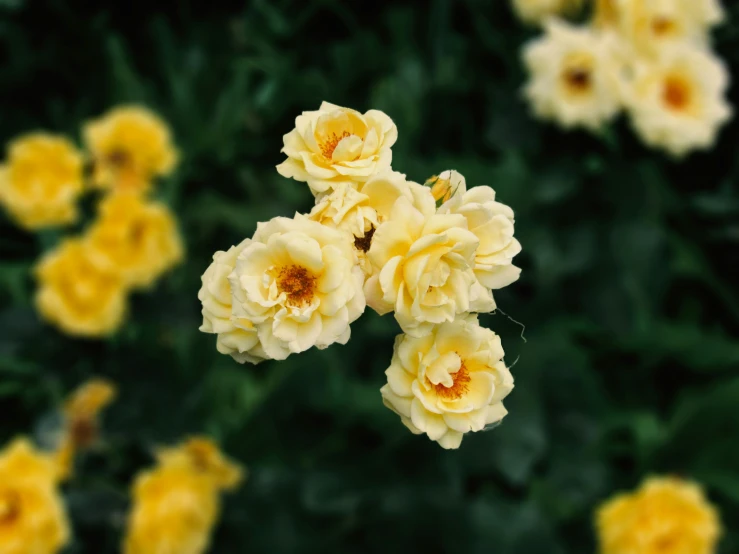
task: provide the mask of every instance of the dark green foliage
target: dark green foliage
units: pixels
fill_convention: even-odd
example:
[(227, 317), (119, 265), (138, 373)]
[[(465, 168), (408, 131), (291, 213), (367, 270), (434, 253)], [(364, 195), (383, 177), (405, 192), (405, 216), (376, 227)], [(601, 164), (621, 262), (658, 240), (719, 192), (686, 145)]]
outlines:
[[(140, 1), (97, 3), (78, 0), (0, 1), (0, 71), (1, 139), (40, 127), (78, 136), (81, 122), (120, 102), (145, 102), (171, 122), (184, 158), (179, 172), (158, 190), (178, 213), (187, 242), (188, 260), (151, 293), (134, 297), (129, 322), (108, 342), (74, 340), (41, 323), (33, 311), (31, 264), (57, 236), (25, 234), (3, 217), (0, 230), (0, 439), (31, 431), (76, 384), (96, 374), (119, 383), (121, 396), (106, 416), (106, 444), (83, 461), (67, 492), (76, 535), (69, 553), (118, 553), (129, 483), (136, 472), (151, 464), (151, 447), (194, 433), (210, 433), (251, 470), (249, 482), (227, 501), (211, 552), (444, 552), (514, 554), (593, 553), (592, 514), (599, 502), (619, 489), (632, 488), (651, 472), (679, 474), (701, 480), (721, 509), (727, 532), (721, 552), (739, 552), (739, 213), (737, 125), (727, 126), (716, 150), (676, 163), (641, 146), (624, 120), (600, 137), (563, 132), (531, 118), (519, 94), (524, 78), (518, 50), (531, 33), (512, 18), (505, 0), (435, 0), (423, 3), (262, 0), (251, 2)], [(212, 254), (252, 234), (258, 221), (311, 208), (309, 188), (276, 175), (282, 141), (300, 110), (315, 109), (323, 99), (364, 110), (384, 109), (400, 128), (393, 166), (418, 182), (446, 168), (457, 168), (472, 183), (490, 184), (516, 212), (523, 279), (496, 296), (501, 309), (526, 325), (524, 343), (520, 328), (500, 313), (482, 320), (501, 335), (517, 382), (502, 427), (467, 437), (459, 451), (446, 452), (423, 437), (412, 436), (382, 404), (379, 393), (397, 329), (392, 318), (368, 313), (353, 326), (351, 343), (251, 368), (216, 353), (214, 337), (199, 332), (198, 287)], [(717, 32), (716, 49), (735, 71), (739, 65), (739, 6), (727, 1), (731, 23)]]

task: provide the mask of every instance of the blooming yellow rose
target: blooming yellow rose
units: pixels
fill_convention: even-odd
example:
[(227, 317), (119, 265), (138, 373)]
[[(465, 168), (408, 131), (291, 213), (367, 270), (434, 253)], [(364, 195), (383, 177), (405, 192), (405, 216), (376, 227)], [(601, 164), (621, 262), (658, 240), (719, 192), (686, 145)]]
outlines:
[(402, 196), (414, 202), (416, 197), (425, 193), (418, 190), (420, 185), (406, 180), (404, 175), (396, 172), (388, 171), (370, 178), (367, 182), (355, 185), (347, 183), (340, 184), (331, 193), (321, 196), (308, 217), (313, 220), (325, 225), (346, 231), (353, 236), (355, 250), (362, 268), (366, 275), (372, 274), (372, 267), (367, 258), (367, 253), (371, 246), (374, 233), (380, 224), (389, 218), (391, 210), (398, 198)]
[(160, 465), (176, 465), (180, 464), (188, 467), (193, 471), (206, 476), (210, 479), (214, 487), (220, 490), (233, 490), (241, 483), (244, 477), (244, 472), (243, 468), (226, 457), (211, 439), (199, 436), (190, 438), (176, 447), (161, 449), (157, 454), (157, 459)]
[(78, 218), (76, 202), (83, 190), (83, 164), (81, 155), (71, 142), (65, 138), (42, 133), (37, 133), (20, 137), (9, 144), (6, 163), (0, 167), (0, 201), (19, 225), (31, 230), (72, 223)]
[(366, 303), (381, 315), (394, 310), (396, 319), (405, 333), (414, 336), (421, 336), (429, 332), (433, 325), (454, 320), (458, 315), (471, 311), (489, 311), (495, 308), (488, 294), (477, 280), (474, 272), (475, 256), (480, 241), (467, 227), (467, 220), (460, 214), (436, 214), (435, 200), (429, 188), (419, 187), (423, 192), (414, 203), (404, 196), (397, 200), (387, 221), (381, 224), (374, 234), (368, 256), (375, 272), (365, 282)]
[(98, 337), (108, 335), (117, 330), (123, 320), (126, 307), (126, 287), (117, 275), (101, 271), (93, 262), (87, 244), (79, 239), (68, 239), (52, 251), (43, 256), (35, 270), (39, 285), (35, 300), (37, 308), (42, 316), (68, 334), (77, 336)]
[(391, 366), (385, 371), (389, 382), (380, 389), (385, 405), (400, 415), (402, 422), (415, 434), (423, 433), (446, 449), (458, 449), (465, 433), (483, 430), (487, 426), (498, 422), (508, 413), (501, 402), (513, 388), (513, 378), (502, 360), (504, 355), (499, 338), (495, 333), (480, 326), (475, 316), (466, 316), (435, 327), (427, 334), (418, 338), (400, 334), (396, 339)]
[(628, 90), (627, 103), (633, 126), (646, 144), (664, 149), (675, 157), (683, 156), (693, 150), (710, 148), (714, 143), (720, 127), (730, 119), (732, 110), (725, 97), (729, 82), (729, 73), (720, 59), (702, 49), (685, 44), (672, 44), (663, 48), (656, 60), (643, 63), (637, 67), (635, 79)]
[(709, 504), (698, 485), (675, 478), (650, 478), (636, 492), (617, 496), (603, 505), (597, 512), (597, 525), (601, 554), (714, 554), (721, 531), (719, 517), (714, 507)]
[(115, 108), (101, 117), (86, 124), (83, 130), (85, 142), (92, 156), (93, 164), (93, 181), (99, 188), (139, 191), (148, 190), (153, 177), (166, 176), (172, 172), (178, 160), (178, 153), (172, 142), (170, 130), (164, 121), (151, 111), (141, 106), (124, 106)]
[(296, 118), (296, 128), (284, 136), (284, 146), (282, 150), (289, 158), (277, 166), (278, 172), (283, 176), (306, 182), (316, 195), (334, 188), (341, 182), (359, 183), (364, 182), (374, 175), (389, 169), (392, 161), (392, 147), (397, 138), (397, 128), (391, 119), (381, 111), (371, 110), (363, 114), (351, 109), (323, 102), (318, 111), (306, 111)]
[[(461, 214), (467, 219), (467, 228), (480, 240), (475, 255), (474, 272), (481, 285), (486, 289), (493, 290), (502, 288), (516, 281), (519, 277), (521, 270), (512, 264), (512, 260), (521, 250), (521, 245), (514, 237), (514, 214), (511, 207), (496, 201), (496, 192), (488, 186), (480, 186), (467, 190), (465, 177), (455, 171), (446, 171), (441, 173), (439, 181), (446, 181), (454, 192), (445, 203), (439, 207), (438, 214)], [(492, 293), (490, 299), (492, 303)]]
[(364, 312), (365, 300), (362, 289), (364, 274), (358, 265), (351, 237), (348, 233), (322, 225), (297, 214), (294, 219), (279, 217), (265, 223), (260, 223), (252, 240), (238, 256), (235, 268), (229, 278), (233, 298), (232, 313), (239, 327), (245, 328), (252, 324), (256, 329), (262, 350), (270, 359), (284, 359), (292, 353), (299, 353), (313, 346), (323, 349), (336, 342), (344, 345), (350, 337), (350, 324)]
[(583, 0), (513, 0), (513, 6), (518, 17), (524, 22), (530, 24), (540, 24), (550, 17), (570, 14), (580, 8), (583, 4)]
[(617, 42), (611, 36), (597, 33), (587, 28), (576, 27), (561, 21), (548, 21), (545, 34), (525, 47), (523, 57), (531, 77), (524, 88), (524, 94), (531, 104), (532, 109), (538, 117), (555, 121), (565, 128), (580, 127), (596, 130), (615, 117), (622, 107), (621, 84), (623, 65)]
[(36, 451), (26, 439), (20, 439), (13, 442), (0, 453), (0, 551), (4, 554), (56, 554), (67, 544), (70, 535), (68, 521), (62, 500), (57, 489), (59, 474), (57, 467), (51, 458)]
[(251, 243), (251, 239), (246, 239), (238, 245), (233, 246), (227, 251), (219, 251), (214, 254), (213, 261), (202, 276), (202, 285), (198, 295), (202, 305), (203, 323), (199, 330), (203, 332), (217, 334), (216, 348), (220, 353), (230, 355), (239, 363), (251, 362), (256, 365), (268, 357), (261, 347), (256, 328), (250, 321), (234, 318), (232, 314), (232, 301), (231, 284), (228, 278), (235, 267), (238, 255)]
[(86, 235), (92, 261), (103, 270), (120, 276), (126, 286), (137, 288), (148, 288), (165, 272), (181, 261), (183, 257), (183, 246), (175, 218), (166, 205), (145, 199), (142, 195), (130, 192), (117, 192), (106, 197), (99, 205), (99, 216)]

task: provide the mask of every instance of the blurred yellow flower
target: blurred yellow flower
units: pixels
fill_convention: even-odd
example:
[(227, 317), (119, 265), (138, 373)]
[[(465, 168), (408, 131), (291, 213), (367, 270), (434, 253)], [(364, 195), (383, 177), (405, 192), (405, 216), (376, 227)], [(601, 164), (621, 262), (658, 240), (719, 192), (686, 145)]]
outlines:
[(14, 220), (23, 227), (31, 230), (73, 223), (78, 217), (76, 202), (83, 190), (83, 165), (82, 156), (71, 142), (65, 138), (42, 133), (35, 133), (20, 137), (9, 144), (6, 162), (0, 168), (0, 200)]
[(78, 239), (67, 239), (52, 251), (45, 254), (37, 265), (35, 270), (39, 285), (35, 300), (37, 308), (43, 317), (70, 335), (93, 337), (107, 336), (117, 330), (123, 320), (126, 306), (126, 289), (119, 276), (101, 271), (91, 260), (90, 251), (86, 243)]
[(518, 17), (524, 22), (530, 24), (540, 24), (550, 17), (571, 14), (582, 6), (585, 0), (513, 0), (513, 7)]
[(315, 196), (330, 190), (342, 182), (359, 183), (364, 182), (374, 175), (390, 169), (392, 158), (391, 148), (397, 139), (397, 129), (393, 121), (381, 111), (371, 110), (364, 114), (323, 101), (318, 111), (306, 111), (296, 118), (296, 128), (283, 136), (284, 144), (282, 151), (289, 157), (276, 168), (282, 176), (307, 182)]
[(101, 117), (86, 124), (83, 130), (84, 140), (93, 160), (93, 183), (100, 188), (134, 191), (147, 191), (152, 179), (157, 176), (166, 176), (172, 172), (178, 160), (178, 153), (172, 142), (171, 133), (166, 123), (153, 112), (141, 106), (121, 106), (113, 109)]
[(180, 446), (160, 452), (158, 466), (152, 470), (142, 473), (136, 480), (134, 487), (134, 504), (128, 520), (128, 529), (123, 548), (124, 554), (201, 554), (208, 548), (211, 533), (219, 514), (219, 491), (226, 489), (232, 489), (239, 483), (241, 472), (239, 467), (226, 460), (214, 445), (206, 439), (193, 439)]
[(597, 512), (597, 524), (601, 554), (714, 554), (721, 530), (718, 512), (707, 501), (700, 487), (696, 484), (675, 478), (650, 478), (635, 493), (619, 495), (606, 503)]
[(386, 373), (389, 382), (380, 389), (385, 405), (400, 415), (402, 421), (414, 434), (426, 433), (428, 437), (448, 449), (458, 449), (465, 433), (483, 430), (486, 426), (499, 422), (507, 413), (501, 401), (513, 390), (513, 378), (502, 360), (504, 353), (498, 336), (493, 332), (480, 326), (475, 316), (464, 316), (434, 328), (419, 339), (400, 334), (396, 339), (392, 362)]
[(646, 144), (663, 148), (676, 157), (682, 156), (693, 150), (710, 148), (714, 143), (720, 127), (731, 117), (732, 109), (725, 97), (729, 82), (729, 73), (721, 60), (702, 49), (681, 43), (676, 43), (663, 48), (655, 61), (645, 61), (636, 67), (634, 82), (627, 90), (626, 100), (634, 127)]
[(18, 439), (5, 448), (0, 454), (0, 551), (4, 554), (55, 554), (65, 546), (70, 536), (68, 521), (62, 500), (57, 489), (59, 474), (57, 467), (51, 458), (36, 451), (26, 439)]
[(617, 43), (608, 35), (598, 34), (587, 28), (576, 27), (561, 21), (551, 21), (547, 24), (545, 34), (527, 45), (524, 50), (524, 61), (530, 74), (524, 93), (537, 117), (555, 121), (565, 128), (580, 127), (596, 130), (615, 117), (622, 107), (621, 88), (622, 65)]
[(137, 288), (145, 288), (150, 286), (165, 272), (183, 259), (183, 246), (175, 218), (166, 205), (145, 199), (141, 194), (130, 192), (117, 192), (106, 197), (99, 205), (99, 217), (89, 230), (86, 236), (90, 251), (90, 259), (102, 270), (119, 275), (126, 286)]

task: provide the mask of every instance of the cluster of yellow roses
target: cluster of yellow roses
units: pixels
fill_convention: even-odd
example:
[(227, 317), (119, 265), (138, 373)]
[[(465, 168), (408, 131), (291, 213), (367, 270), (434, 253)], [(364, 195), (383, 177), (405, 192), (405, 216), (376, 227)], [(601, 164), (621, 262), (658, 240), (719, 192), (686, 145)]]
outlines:
[(625, 109), (634, 129), (647, 145), (663, 149), (675, 157), (681, 157), (694, 150), (711, 148), (720, 128), (733, 114), (725, 98), (730, 78), (724, 63), (711, 51), (709, 32), (711, 27), (721, 22), (724, 16), (719, 0), (596, 0), (593, 18), (587, 26), (575, 26), (550, 15), (557, 11), (575, 7), (582, 3), (571, 0), (515, 0), (515, 5), (524, 18), (545, 23), (544, 35), (525, 46), (523, 58), (531, 77), (523, 91), (537, 117), (553, 120), (565, 128), (580, 127), (596, 132)]
[[(76, 454), (94, 445), (98, 438), (98, 414), (115, 398), (116, 390), (109, 382), (93, 379), (73, 393), (63, 408), (64, 426), (57, 450), (51, 453), (39, 450), (26, 438), (16, 439), (0, 452), (0, 551), (4, 554), (56, 554), (68, 544), (71, 538), (70, 527), (59, 486), (70, 477)], [(126, 554), (202, 554), (206, 549), (219, 512), (219, 493), (236, 487), (242, 479), (242, 469), (226, 458), (209, 439), (193, 437), (176, 447), (163, 449), (157, 453), (157, 466), (137, 476), (133, 489), (133, 501), (122, 550)]]
[(68, 138), (42, 133), (31, 133), (9, 143), (6, 162), (0, 168), (0, 201), (14, 221), (29, 231), (72, 224), (78, 220), (78, 200), (86, 190), (96, 188), (105, 192), (97, 207), (97, 218), (81, 237), (64, 239), (58, 246), (43, 256), (36, 268), (39, 285), (35, 303), (42, 316), (68, 334), (87, 337), (103, 336), (114, 332), (124, 319), (128, 291), (149, 287), (162, 274), (182, 259), (183, 247), (174, 217), (165, 205), (146, 197), (154, 177), (170, 174), (178, 159), (168, 128), (156, 115), (141, 107), (120, 107), (85, 125), (83, 133), (88, 155), (83, 155)]
[(280, 174), (307, 183), (317, 200), (311, 212), (258, 224), (255, 236), (214, 255), (213, 263), (205, 270), (199, 295), (203, 308), (202, 331), (217, 334), (217, 349), (242, 363), (284, 358), (315, 346), (321, 349), (335, 343), (345, 344), (350, 339), (350, 324), (362, 314), (366, 304), (382, 315), (392, 311), (403, 332), (397, 339), (382, 398), (413, 433), (424, 433), (445, 448), (458, 448), (465, 432), (481, 430), (500, 421), (506, 413), (501, 401), (513, 389), (513, 379), (503, 360), (504, 353), (498, 335), (480, 326), (476, 314), (496, 310), (492, 292), (517, 280), (520, 272), (511, 261), (522, 248), (514, 236), (513, 211), (495, 200), (495, 191), (486, 185), (467, 190), (464, 178), (455, 171), (445, 171), (421, 185), (392, 170), (392, 147), (397, 138), (397, 127), (387, 115), (374, 109), (363, 113), (324, 102), (318, 110), (306, 112), (296, 118), (296, 128), (284, 136), (285, 161), (276, 167)]

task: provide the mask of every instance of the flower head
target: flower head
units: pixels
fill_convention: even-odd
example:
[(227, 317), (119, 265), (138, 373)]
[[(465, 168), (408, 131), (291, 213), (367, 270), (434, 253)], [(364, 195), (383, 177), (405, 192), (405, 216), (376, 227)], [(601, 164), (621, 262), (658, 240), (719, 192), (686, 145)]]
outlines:
[(363, 183), (374, 175), (390, 169), (392, 154), (391, 148), (397, 139), (397, 129), (392, 120), (381, 111), (371, 110), (363, 114), (351, 109), (323, 102), (319, 110), (305, 112), (296, 118), (296, 128), (284, 136), (284, 146), (282, 150), (289, 158), (277, 166), (278, 172), (283, 176), (306, 182), (315, 195), (329, 191), (342, 182)]
[(176, 447), (162, 449), (157, 454), (157, 459), (161, 465), (182, 465), (211, 479), (213, 486), (220, 490), (233, 490), (243, 481), (244, 473), (243, 468), (227, 458), (213, 441), (206, 437), (192, 437)]
[(617, 496), (603, 505), (597, 512), (597, 526), (602, 554), (714, 554), (721, 531), (719, 517), (714, 507), (709, 504), (698, 485), (675, 478), (650, 478), (636, 492)]
[(541, 24), (548, 18), (552, 16), (566, 15), (573, 12), (578, 9), (583, 5), (583, 0), (512, 0), (514, 8), (518, 17), (527, 24)]
[(350, 337), (350, 324), (364, 312), (365, 300), (362, 290), (364, 275), (357, 262), (352, 239), (348, 233), (322, 225), (297, 214), (294, 219), (279, 217), (265, 223), (260, 223), (253, 238), (238, 255), (235, 268), (229, 277), (233, 301), (232, 312), (234, 324), (243, 329), (256, 328), (260, 346), (266, 357), (283, 360), (290, 354), (304, 351), (315, 345), (322, 349), (336, 342), (344, 345)]
[(83, 190), (83, 167), (82, 156), (71, 142), (62, 137), (41, 133), (35, 133), (18, 138), (9, 145), (6, 163), (0, 167), (0, 201), (19, 225), (31, 230), (73, 223), (78, 217), (76, 202)]
[(183, 246), (175, 218), (166, 205), (145, 199), (142, 195), (130, 192), (118, 192), (107, 196), (99, 205), (99, 217), (89, 230), (86, 239), (88, 243), (92, 260), (103, 270), (120, 275), (127, 286), (142, 288), (150, 286), (165, 272), (183, 259)]
[(89, 248), (86, 243), (78, 239), (68, 239), (54, 250), (44, 255), (35, 270), (39, 285), (39, 289), (36, 295), (36, 306), (43, 317), (69, 334), (78, 336), (97, 337), (108, 335), (117, 330), (123, 320), (126, 306), (126, 287), (117, 275), (102, 271), (93, 262)]
[(68, 541), (70, 535), (67, 517), (57, 486), (59, 475), (58, 468), (51, 458), (36, 451), (26, 439), (20, 439), (13, 442), (0, 453), (0, 551), (4, 554), (57, 554)]
[(682, 44), (674, 44), (663, 49), (658, 59), (652, 62), (645, 62), (637, 68), (635, 79), (628, 92), (627, 103), (635, 129), (647, 144), (663, 148), (676, 157), (682, 156), (692, 150), (709, 148), (714, 142), (719, 129), (731, 116), (732, 110), (724, 96), (729, 83), (729, 76), (725, 66), (719, 59), (701, 49)]
[(366, 280), (365, 291), (368, 305), (382, 315), (394, 310), (396, 319), (405, 333), (415, 336), (421, 336), (429, 332), (432, 325), (454, 320), (458, 315), (471, 311), (491, 311), (496, 306), (474, 275), (475, 257), (480, 241), (468, 228), (466, 218), (459, 214), (436, 214), (435, 201), (428, 187), (418, 187), (423, 192), (414, 203), (404, 196), (397, 200), (387, 221), (380, 225), (374, 234), (368, 257), (374, 269), (373, 274)]
[(148, 190), (152, 177), (165, 176), (172, 172), (178, 160), (178, 154), (172, 142), (170, 131), (165, 122), (148, 109), (140, 106), (125, 106), (116, 108), (101, 117), (86, 124), (83, 131), (85, 142), (93, 158), (93, 182), (101, 188), (134, 191)]
[(524, 51), (524, 61), (530, 73), (530, 79), (525, 88), (524, 93), (538, 117), (555, 121), (565, 128), (580, 127), (595, 130), (614, 117), (621, 108), (620, 86), (621, 65), (616, 46), (609, 36), (598, 34), (589, 29), (575, 27), (562, 22), (551, 20), (547, 26), (545, 35), (527, 45)]
[(479, 431), (492, 424), (499, 422), (507, 413), (501, 401), (513, 390), (513, 378), (502, 360), (504, 355), (499, 338), (495, 333), (480, 326), (475, 316), (466, 316), (435, 327), (427, 334), (418, 338), (400, 334), (396, 339), (391, 365), (386, 371), (388, 382), (381, 390), (385, 405), (400, 415), (402, 422), (415, 434), (423, 433), (446, 449), (458, 448), (465, 433)]

